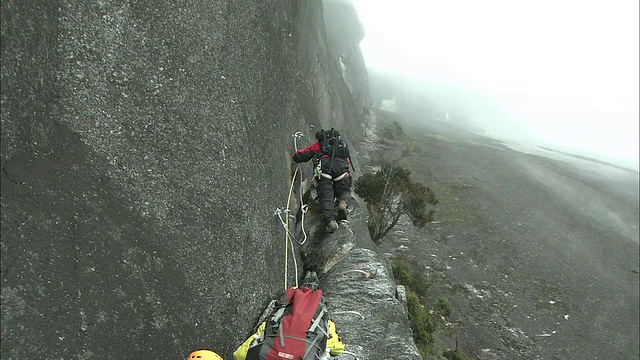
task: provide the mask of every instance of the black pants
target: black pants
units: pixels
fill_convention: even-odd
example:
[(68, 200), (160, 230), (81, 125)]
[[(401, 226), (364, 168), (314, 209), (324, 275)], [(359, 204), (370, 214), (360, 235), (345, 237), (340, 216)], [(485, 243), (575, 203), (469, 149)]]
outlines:
[(347, 176), (339, 181), (335, 181), (322, 177), (317, 180), (317, 192), (325, 223), (329, 223), (330, 221), (335, 220), (335, 199), (349, 201), (351, 193), (350, 194), (351, 186), (351, 176)]

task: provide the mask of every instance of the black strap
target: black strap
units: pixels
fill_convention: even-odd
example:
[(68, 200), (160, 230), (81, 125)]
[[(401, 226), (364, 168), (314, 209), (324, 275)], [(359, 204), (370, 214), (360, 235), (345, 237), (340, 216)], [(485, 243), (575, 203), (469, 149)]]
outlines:
[[(329, 167), (329, 169), (332, 169), (332, 166), (333, 160), (335, 156), (336, 147), (335, 141), (334, 144), (330, 147), (332, 147), (332, 152)], [(331, 128), (331, 138), (333, 138), (334, 132), (334, 128)]]

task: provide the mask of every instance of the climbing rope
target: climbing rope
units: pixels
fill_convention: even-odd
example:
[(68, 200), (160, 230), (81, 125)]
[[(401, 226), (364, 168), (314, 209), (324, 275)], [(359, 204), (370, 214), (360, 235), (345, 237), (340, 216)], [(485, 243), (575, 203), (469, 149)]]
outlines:
[[(307, 234), (304, 225), (304, 216), (308, 210), (309, 206), (303, 202), (303, 194), (302, 177), (300, 180), (300, 186), (299, 190), (301, 209), (301, 227), (304, 237), (302, 241), (299, 241), (290, 230), (289, 221), (291, 216), (291, 212), (289, 208), (293, 192), (293, 188), (295, 183), (296, 177), (300, 172), (301, 175), (300, 165), (298, 164), (292, 178), (286, 205), (283, 209), (277, 208), (274, 213), (279, 219), (285, 231), (285, 258), (284, 281), (285, 292), (288, 287), (288, 260), (289, 244), (291, 247), (291, 251), (294, 255), (293, 258), (295, 269), (295, 276), (296, 286), (298, 286), (298, 276), (297, 261), (295, 255), (295, 248), (293, 242), (294, 241), (300, 245), (303, 245), (307, 239)], [(295, 151), (298, 150), (297, 140), (306, 136), (301, 132), (299, 131), (293, 134)], [(282, 217), (283, 212), (287, 218), (283, 219)]]
[[(298, 288), (298, 273), (297, 262), (295, 254), (294, 240), (301, 245), (305, 243), (307, 239), (307, 235), (304, 226), (304, 217), (309, 208), (309, 204), (304, 204), (303, 199), (303, 194), (302, 177), (299, 164), (298, 164), (291, 180), (286, 206), (281, 209), (277, 208), (274, 213), (279, 219), (285, 231), (285, 253), (284, 286), (285, 292), (288, 288), (288, 260), (289, 244), (291, 247), (295, 271), (295, 284)], [(301, 208), (301, 227), (304, 237), (302, 241), (297, 240), (289, 227), (289, 220), (291, 216), (289, 207), (296, 178), (299, 173), (301, 175), (299, 191)], [(297, 139), (305, 137), (303, 133), (299, 131), (292, 135), (294, 139), (294, 146), (296, 151), (298, 150)], [(363, 315), (355, 311), (347, 311), (336, 312), (335, 314), (346, 314), (346, 313), (359, 315), (362, 319), (366, 318)], [(358, 358), (356, 354), (348, 351), (343, 351), (343, 353), (353, 356), (357, 360)], [(365, 278), (369, 274), (362, 270), (352, 270), (352, 271), (365, 273)], [(269, 308), (275, 304), (275, 300), (269, 304)], [(281, 213), (284, 213), (286, 217), (284, 220)], [(268, 311), (264, 310), (263, 318)]]
[[(289, 242), (291, 246), (291, 250), (293, 255), (294, 266), (295, 270), (295, 282), (297, 288), (299, 286), (298, 281), (299, 275), (298, 277), (297, 259), (296, 261), (295, 250), (294, 245), (292, 240), (290, 238)], [(286, 291), (286, 288), (285, 289)]]
[(352, 352), (344, 350), (343, 349), (343, 354), (347, 354), (352, 356), (357, 360), (358, 358), (356, 354)]
[(294, 138), (294, 147), (296, 151), (298, 150), (297, 141), (297, 139), (304, 137), (304, 134), (301, 132), (299, 131), (295, 133), (291, 136)]
[(274, 213), (274, 214), (278, 216), (279, 219), (284, 230), (288, 232), (289, 237), (297, 242), (297, 243), (302, 245), (303, 243), (302, 244), (288, 228), (287, 230), (287, 223), (282, 217), (282, 213), (288, 214), (287, 215), (290, 219), (294, 216), (290, 214), (290, 210), (285, 208), (277, 208)]
[[(291, 198), (293, 191), (293, 186), (295, 182), (295, 178), (298, 173), (298, 168), (296, 168), (291, 183), (288, 197), (286, 205), (286, 218), (285, 229), (286, 227), (285, 236), (285, 269), (284, 282), (284, 286), (285, 292), (288, 287), (287, 285), (288, 269), (288, 248), (290, 240), (289, 221), (289, 206)], [(297, 265), (294, 253), (294, 262), (297, 274)], [(298, 280), (296, 275), (296, 287)], [(294, 252), (292, 249), (292, 253)]]
[(332, 312), (332, 315), (347, 314), (354, 314), (360, 316), (362, 320), (365, 320), (365, 316), (364, 316), (360, 313), (356, 311), (346, 310), (344, 311)]
[[(303, 202), (303, 193), (302, 176), (301, 176), (299, 189), (301, 217), (301, 228), (304, 237), (302, 241), (300, 242), (296, 240), (300, 245), (304, 244), (307, 239), (307, 235), (304, 226), (304, 216), (308, 210), (309, 206)], [(297, 139), (305, 137), (302, 132), (299, 131), (292, 135), (294, 139), (294, 146), (296, 152), (298, 150)], [(297, 170), (301, 169), (300, 168), (300, 164), (297, 165)], [(304, 138), (308, 141), (306, 142), (309, 143), (308, 139)], [(295, 175), (294, 178), (295, 181)]]

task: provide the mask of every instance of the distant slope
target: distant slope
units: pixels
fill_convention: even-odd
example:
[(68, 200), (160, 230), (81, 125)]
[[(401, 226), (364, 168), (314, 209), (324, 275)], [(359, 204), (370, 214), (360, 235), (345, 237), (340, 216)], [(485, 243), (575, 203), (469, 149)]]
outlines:
[[(428, 266), (433, 280), (430, 299), (432, 308), (437, 308), (437, 299), (445, 296), (454, 304), (451, 318), (441, 323), (440, 347), (455, 347), (457, 337), (460, 347), (478, 359), (510, 359), (639, 358), (639, 307), (638, 178), (636, 172), (576, 157), (541, 156), (542, 151), (532, 153), (517, 151), (505, 144), (439, 123), (427, 122), (420, 125), (394, 115), (393, 119), (400, 121), (409, 137), (404, 141), (410, 150), (397, 162), (408, 167), (415, 179), (431, 186), (440, 200), (436, 210), (436, 222), (421, 231), (405, 224), (403, 235), (392, 235), (386, 245), (386, 252), (415, 256)], [(408, 251), (400, 250), (399, 245), (408, 246)]]

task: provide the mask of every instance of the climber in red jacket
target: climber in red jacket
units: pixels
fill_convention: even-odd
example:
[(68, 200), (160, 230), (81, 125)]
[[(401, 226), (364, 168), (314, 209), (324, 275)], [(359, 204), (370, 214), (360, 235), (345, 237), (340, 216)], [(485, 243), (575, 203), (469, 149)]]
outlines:
[(323, 217), (329, 231), (334, 232), (338, 226), (337, 220), (346, 220), (348, 202), (351, 196), (351, 179), (349, 171), (351, 163), (348, 145), (346, 141), (340, 137), (339, 132), (333, 128), (327, 131), (323, 129), (316, 133), (316, 142), (308, 147), (296, 151), (292, 159), (297, 163), (305, 162), (314, 159), (319, 162), (314, 175), (317, 180), (317, 192), (322, 211)]

